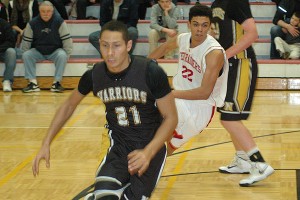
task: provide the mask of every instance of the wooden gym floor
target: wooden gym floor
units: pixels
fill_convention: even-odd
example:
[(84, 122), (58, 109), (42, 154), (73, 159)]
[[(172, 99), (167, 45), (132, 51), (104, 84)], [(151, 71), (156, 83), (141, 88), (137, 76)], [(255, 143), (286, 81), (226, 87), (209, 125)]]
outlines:
[[(32, 200), (62, 200), (73, 199), (93, 183), (95, 171), (108, 146), (106, 131), (103, 127), (105, 121), (103, 104), (96, 98), (91, 95), (87, 96), (76, 110), (73, 116), (55, 139), (51, 147), (51, 168), (47, 169), (44, 162), (41, 163), (39, 176), (34, 178), (31, 171), (31, 163), (41, 144), (43, 138), (54, 114), (59, 105), (69, 94), (70, 90), (61, 94), (53, 93), (44, 90), (39, 93), (23, 94), (19, 89), (10, 93), (0, 93), (0, 199), (7, 200), (13, 199)], [(168, 159), (163, 174), (150, 200), (240, 200), (244, 199), (251, 200), (272, 200), (276, 199), (285, 200), (299, 200), (300, 179), (300, 91), (256, 91), (253, 112), (249, 120), (244, 122), (251, 131), (264, 157), (277, 171), (267, 179), (254, 185), (253, 187), (243, 188), (238, 185), (239, 180), (248, 175), (231, 175), (218, 173), (218, 167), (227, 164), (232, 160), (234, 153), (233, 146), (228, 135), (219, 122), (219, 116), (217, 112), (208, 128), (201, 133)]]

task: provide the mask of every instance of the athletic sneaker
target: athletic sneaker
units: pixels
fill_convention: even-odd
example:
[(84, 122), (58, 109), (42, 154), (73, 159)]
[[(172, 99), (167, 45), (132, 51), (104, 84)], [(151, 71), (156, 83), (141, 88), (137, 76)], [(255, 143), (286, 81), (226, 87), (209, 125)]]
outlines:
[(86, 195), (84, 199), (85, 200), (95, 200), (96, 199), (94, 194), (92, 193), (90, 193)]
[(257, 182), (265, 179), (273, 173), (274, 173), (275, 170), (269, 165), (267, 163), (257, 162), (253, 162), (250, 171), (250, 175), (248, 178), (244, 179), (241, 180), (239, 184), (243, 187), (251, 186), (253, 184)]
[(55, 84), (54, 82), (50, 90), (50, 91), (55, 92), (63, 92), (64, 90), (65, 89), (61, 86), (60, 82), (56, 82)]
[(251, 168), (251, 164), (250, 160), (245, 160), (245, 159), (240, 157), (237, 155), (236, 154), (232, 162), (227, 166), (223, 166), (219, 168), (219, 172), (221, 173), (238, 174), (249, 174)]
[(3, 87), (3, 91), (6, 92), (11, 92), (12, 91), (11, 82), (8, 80), (4, 80), (2, 83)]
[(29, 82), (27, 87), (22, 89), (23, 92), (26, 93), (35, 92), (39, 92), (40, 90), (39, 86), (36, 84), (32, 82)]

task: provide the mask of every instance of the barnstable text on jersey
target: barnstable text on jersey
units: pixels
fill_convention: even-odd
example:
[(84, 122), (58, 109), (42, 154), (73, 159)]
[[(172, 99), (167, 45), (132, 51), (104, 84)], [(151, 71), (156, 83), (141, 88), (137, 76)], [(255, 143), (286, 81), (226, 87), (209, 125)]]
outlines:
[(97, 92), (97, 96), (101, 99), (103, 103), (113, 102), (120, 101), (132, 101), (136, 103), (141, 103), (145, 104), (147, 101), (147, 92), (143, 91), (138, 90), (140, 89), (128, 87), (123, 86), (121, 87), (112, 87), (101, 90)]
[(196, 61), (195, 61), (191, 55), (184, 52), (180, 52), (180, 59), (188, 63), (195, 69), (200, 73), (202, 73), (202, 70), (201, 65), (200, 67)]

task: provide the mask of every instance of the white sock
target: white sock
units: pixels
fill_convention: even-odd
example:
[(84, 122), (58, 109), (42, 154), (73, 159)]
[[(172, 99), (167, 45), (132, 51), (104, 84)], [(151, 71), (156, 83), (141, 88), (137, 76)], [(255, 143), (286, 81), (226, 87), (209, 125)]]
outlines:
[(241, 158), (245, 160), (249, 160), (249, 156), (248, 155), (245, 151), (239, 150), (240, 151), (236, 151), (236, 155)]
[(259, 148), (257, 147), (252, 148), (250, 151), (247, 152), (248, 157), (252, 156), (253, 154), (259, 152)]
[(37, 80), (35, 79), (30, 79), (29, 81), (37, 85)]

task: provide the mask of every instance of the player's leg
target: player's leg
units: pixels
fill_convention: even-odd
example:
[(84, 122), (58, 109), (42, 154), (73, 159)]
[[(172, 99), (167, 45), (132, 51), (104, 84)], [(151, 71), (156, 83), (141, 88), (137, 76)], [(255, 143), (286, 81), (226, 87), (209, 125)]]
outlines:
[[(229, 132), (236, 151), (233, 161), (229, 165), (220, 167), (219, 170), (222, 173), (249, 173), (251, 166), (248, 161), (249, 157), (239, 143), (234, 134), (235, 127), (234, 125), (240, 121), (242, 116), (246, 119), (249, 115), (249, 111), (245, 110), (241, 107), (248, 103), (248, 105), (252, 103), (248, 101), (245, 102), (245, 98), (243, 98), (244, 102), (240, 102), (236, 100), (239, 91), (239, 87), (236, 87), (238, 81), (239, 81), (241, 69), (241, 65), (240, 60), (234, 59), (229, 59), (230, 65), (228, 76), (227, 92), (224, 107), (217, 109), (221, 114), (221, 122), (225, 129)], [(242, 89), (249, 93), (250, 93), (249, 89), (249, 85), (251, 82), (249, 79), (248, 84), (241, 84), (246, 86)], [(244, 128), (243, 131), (239, 130), (236, 130), (236, 134), (238, 135), (242, 132), (245, 132)], [(247, 73), (251, 73), (246, 71)], [(233, 127), (230, 126), (233, 125)]]
[(93, 192), (85, 196), (85, 200), (96, 200), (121, 199), (124, 191), (130, 185), (129, 181), (130, 179), (130, 175), (128, 171), (128, 164), (127, 157), (128, 153), (126, 149), (121, 146), (123, 145), (114, 145), (110, 150), (100, 165), (96, 173), (95, 184), (95, 188)]
[(120, 199), (123, 200), (128, 200), (126, 199), (135, 200), (143, 200), (150, 199), (151, 195), (155, 188), (160, 178), (165, 164), (166, 158), (166, 148), (165, 146), (161, 148), (161, 149), (151, 161), (149, 166), (145, 173), (141, 176), (139, 176), (136, 174), (130, 177), (130, 186), (126, 188), (125, 192), (124, 190), (124, 196)]
[(170, 155), (177, 149), (187, 142), (192, 138), (197, 135), (208, 125), (212, 118), (214, 113), (214, 106), (210, 105), (206, 103), (201, 104), (196, 102), (187, 101), (180, 99), (176, 99), (175, 101), (178, 114), (178, 124), (171, 139), (168, 143), (168, 155)]
[(235, 144), (236, 152), (240, 153), (244, 151), (243, 156), (240, 156), (236, 153), (235, 160), (236, 162), (224, 167), (219, 168), (221, 172), (227, 171), (227, 173), (244, 173), (249, 169), (251, 175), (246, 179), (241, 180), (240, 185), (243, 186), (247, 186), (264, 179), (274, 172), (273, 168), (265, 162), (250, 132), (241, 121), (247, 119), (250, 113), (255, 87), (257, 75), (257, 63), (255, 59), (250, 60), (246, 59), (242, 59), (240, 60), (231, 60), (232, 67), (231, 67), (228, 80), (233, 82), (228, 82), (228, 90), (226, 98), (225, 106), (221, 111), (221, 122), (225, 129), (229, 132), (234, 144)]
[(289, 45), (289, 51), (287, 59), (299, 59), (300, 51), (300, 46), (297, 44), (291, 44), (293, 45)]

